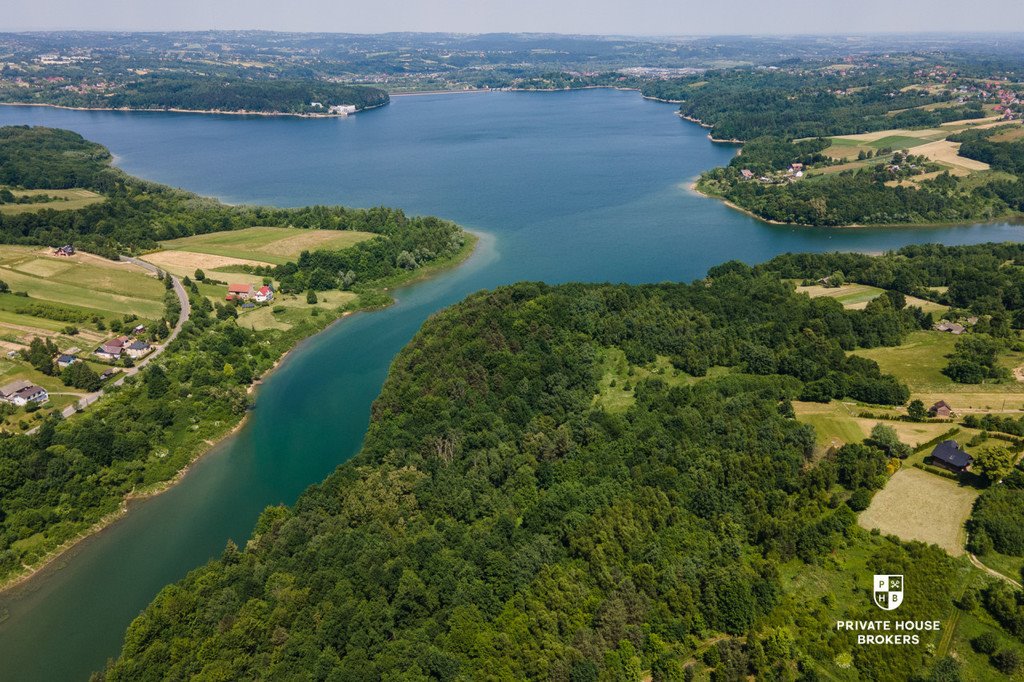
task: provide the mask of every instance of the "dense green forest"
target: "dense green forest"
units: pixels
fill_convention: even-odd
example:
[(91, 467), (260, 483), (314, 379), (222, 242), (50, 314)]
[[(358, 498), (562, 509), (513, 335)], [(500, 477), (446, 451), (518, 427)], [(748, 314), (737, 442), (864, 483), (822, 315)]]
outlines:
[(963, 156), (990, 164), (994, 168), (1019, 175), (1024, 173), (1024, 141), (1017, 137), (1011, 141), (995, 142), (992, 138), (1007, 132), (1018, 130), (1015, 126), (998, 126), (982, 130), (966, 131), (958, 135), (950, 136), (950, 140), (956, 142), (962, 142), (959, 153)]
[[(176, 109), (207, 111), (306, 114), (327, 114), (331, 105), (353, 105), (358, 110), (384, 105), (389, 101), (388, 93), (377, 88), (303, 79), (254, 80), (177, 75), (173, 77), (152, 76), (126, 81), (110, 92), (81, 88), (68, 88), (62, 85), (55, 85), (39, 89), (5, 88), (0, 92), (4, 101), (19, 103), (44, 103), (62, 106), (87, 108)], [(323, 106), (314, 106), (315, 101)]]
[(749, 140), (766, 135), (801, 138), (868, 132), (887, 129), (932, 126), (945, 122), (985, 116), (979, 102), (971, 102), (956, 106), (925, 110), (917, 107), (948, 101), (948, 95), (932, 95), (920, 90), (901, 90), (920, 82), (912, 73), (922, 65), (898, 65), (847, 72), (822, 68), (820, 63), (811, 62), (784, 69), (742, 68), (712, 71), (682, 79), (649, 82), (641, 91), (646, 95), (680, 102), (680, 113), (710, 126), (715, 138)]
[(37, 127), (0, 127), (0, 184), (29, 189), (87, 188), (102, 194), (105, 200), (75, 211), (42, 210), (17, 214), (0, 214), (0, 242), (57, 246), (71, 242), (82, 249), (112, 257), (124, 251), (136, 252), (157, 247), (159, 241), (202, 233), (270, 225), (317, 229), (367, 231), (381, 236), (341, 252), (304, 254), (298, 263), (285, 266), (275, 273), (286, 285), (296, 289), (313, 288), (321, 290), (338, 287), (345, 272), (355, 272), (361, 284), (387, 278), (452, 258), (465, 246), (464, 233), (453, 223), (432, 217), (408, 217), (400, 210), (387, 208), (355, 209), (338, 206), (317, 206), (289, 209), (259, 206), (232, 206), (187, 192), (134, 178), (110, 166), (111, 155), (103, 146), (86, 140), (75, 132)]
[[(432, 318), (396, 359), (380, 396), (361, 453), (290, 507), (267, 508), (244, 551), (230, 543), (220, 558), (164, 590), (128, 630), (121, 657), (97, 678), (111, 680), (179, 678), (430, 679), (685, 680), (698, 673), (716, 680), (767, 679), (841, 679), (961, 679), (961, 661), (934, 656), (937, 637), (901, 647), (855, 647), (834, 619), (875, 617), (878, 612), (845, 564), (866, 573), (901, 573), (913, 585), (899, 618), (946, 618), (955, 608), (984, 625), (1003, 659), (1018, 656), (1015, 601), (998, 590), (979, 591), (984, 579), (936, 547), (870, 536), (855, 526), (855, 511), (886, 481), (891, 455), (867, 440), (813, 460), (814, 430), (792, 418), (791, 400), (854, 396), (869, 402), (903, 404), (907, 388), (847, 348), (900, 343), (906, 333), (931, 321), (903, 297), (944, 285), (959, 305), (1019, 319), (1024, 245), (964, 247), (914, 247), (881, 257), (846, 254), (788, 255), (754, 268), (735, 262), (716, 267), (696, 283), (632, 286), (525, 283), (481, 293)], [(889, 289), (864, 310), (845, 310), (836, 300), (797, 295), (791, 280), (839, 272)], [(601, 397), (606, 358), (620, 353), (633, 368), (651, 367), (661, 357), (687, 373), (685, 382), (654, 374), (618, 389), (630, 395), (625, 407), (607, 408)]]
[[(359, 295), (346, 309), (320, 308), (287, 330), (255, 331), (238, 326), (234, 307), (214, 304), (187, 278), (192, 315), (158, 361), (112, 390), (84, 413), (66, 421), (48, 418), (34, 434), (0, 435), (0, 581), (9, 577), (119, 508), (125, 495), (166, 481), (241, 419), (251, 402), (246, 390), (299, 340), (322, 329), (348, 309), (379, 306), (391, 300), (385, 288), (403, 282), (418, 270), (452, 264), (469, 251), (470, 240), (456, 224), (431, 217), (410, 218), (395, 209), (350, 210), (339, 206), (286, 209), (229, 206), (174, 189), (138, 180), (109, 167), (110, 153), (72, 132), (39, 128), (0, 128), (0, 183), (35, 188), (87, 187), (103, 193), (105, 201), (81, 210), (59, 212), (46, 210), (20, 216), (0, 215), (0, 239), (10, 242), (57, 245), (69, 242), (107, 253), (155, 245), (155, 239), (255, 225), (288, 224), (313, 229), (357, 229), (381, 235), (344, 251), (303, 253), (298, 264), (282, 265), (282, 290), (329, 289), (343, 286)], [(180, 305), (165, 277), (167, 289), (164, 318), (153, 327), (163, 337), (178, 320)], [(53, 372), (54, 347), (42, 347), (28, 356), (47, 373)], [(94, 376), (82, 376), (84, 362), (66, 374), (67, 383), (93, 385)]]

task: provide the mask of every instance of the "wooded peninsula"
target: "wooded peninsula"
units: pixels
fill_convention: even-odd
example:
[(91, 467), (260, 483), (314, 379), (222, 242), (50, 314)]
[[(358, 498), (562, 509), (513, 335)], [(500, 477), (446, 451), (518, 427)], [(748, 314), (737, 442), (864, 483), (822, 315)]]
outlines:
[[(866, 679), (975, 679), (1019, 669), (1024, 643), (1024, 611), (1018, 593), (936, 545), (866, 531), (857, 516), (905, 473), (955, 488), (949, 473), (918, 459), (955, 424), (931, 417), (912, 400), (917, 382), (881, 368), (921, 336), (946, 340), (933, 310), (951, 319), (974, 318), (948, 361), (949, 386), (1008, 381), (999, 358), (1024, 351), (1024, 245), (1008, 244), (965, 247), (913, 246), (879, 257), (851, 254), (784, 255), (756, 267), (727, 262), (694, 283), (635, 286), (524, 283), (479, 293), (429, 320), (396, 360), (378, 399), (362, 452), (290, 507), (267, 508), (243, 550), (229, 542), (220, 558), (165, 589), (128, 630), (122, 655), (96, 679), (302, 677), (312, 679), (497, 679), (638, 680), (833, 679), (825, 670)], [(1024, 556), (1024, 543), (1001, 522), (1024, 487), (1024, 470), (994, 468), (1000, 447), (979, 450), (976, 471), (961, 484), (983, 488), (970, 545), (988, 559)], [(855, 636), (834, 626), (839, 619), (872, 620), (879, 613), (861, 579), (873, 573), (902, 573), (908, 585), (900, 621), (943, 619), (950, 632), (926, 632), (900, 647), (854, 646)], [(822, 449), (812, 408), (855, 403), (877, 423), (870, 435)], [(1015, 454), (1024, 448), (1015, 419), (984, 426)], [(839, 299), (851, 280), (874, 289), (866, 305), (849, 306)], [(921, 427), (941, 435), (913, 449), (896, 434)], [(952, 641), (968, 658), (946, 655)]]
[(799, 62), (767, 67), (714, 70), (681, 79), (654, 81), (643, 86), (644, 95), (680, 102), (680, 115), (709, 128), (712, 139), (742, 144), (741, 151), (728, 166), (703, 173), (695, 187), (767, 221), (819, 226), (941, 224), (1020, 219), (1024, 211), (1024, 184), (1015, 159), (1020, 159), (1022, 92), (1017, 61), (961, 56), (874, 55), (827, 62)]

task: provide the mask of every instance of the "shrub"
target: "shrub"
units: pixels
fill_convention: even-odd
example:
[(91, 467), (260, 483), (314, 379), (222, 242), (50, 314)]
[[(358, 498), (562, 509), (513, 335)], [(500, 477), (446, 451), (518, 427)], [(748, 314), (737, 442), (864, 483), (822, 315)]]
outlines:
[(971, 645), (975, 652), (983, 654), (994, 654), (998, 647), (998, 641), (994, 633), (990, 632), (985, 632), (971, 640)]

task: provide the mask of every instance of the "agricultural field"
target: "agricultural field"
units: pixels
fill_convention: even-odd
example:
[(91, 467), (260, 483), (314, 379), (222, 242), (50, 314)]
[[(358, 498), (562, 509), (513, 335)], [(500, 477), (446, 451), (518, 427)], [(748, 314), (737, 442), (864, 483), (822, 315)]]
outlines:
[[(826, 287), (821, 285), (797, 286), (797, 293), (805, 293), (812, 298), (823, 297), (830, 297), (835, 299), (848, 309), (863, 309), (872, 300), (883, 293), (883, 289), (861, 284), (847, 284), (837, 287)], [(938, 315), (945, 314), (948, 310), (948, 306), (910, 296), (906, 296), (906, 305), (920, 307), (925, 312), (931, 312)]]
[(869, 530), (878, 528), (883, 534), (893, 534), (906, 541), (914, 540), (936, 544), (954, 556), (963, 555), (966, 538), (965, 523), (970, 515), (975, 500), (980, 492), (976, 489), (913, 467), (905, 467), (893, 475), (884, 488), (876, 493), (870, 505), (858, 518), (858, 524)]
[[(913, 447), (926, 443), (950, 431), (951, 424), (945, 421), (923, 422), (912, 422), (895, 419), (905, 413), (903, 409), (893, 408), (866, 407), (850, 402), (836, 401), (821, 403), (794, 401), (793, 406), (799, 422), (810, 424), (815, 428), (818, 453), (823, 453), (831, 447), (839, 447), (845, 444), (860, 442), (868, 436), (875, 425), (881, 423), (893, 428), (901, 441)], [(862, 412), (885, 415), (887, 419), (859, 417)], [(961, 432), (969, 438), (975, 432), (963, 428)]]
[[(906, 150), (915, 155), (921, 155), (938, 164), (953, 175), (963, 177), (989, 170), (989, 164), (959, 156), (960, 144), (946, 140), (949, 135), (970, 128), (985, 128), (1006, 124), (998, 117), (950, 122), (938, 127), (914, 130), (902, 129), (893, 129), (853, 135), (831, 137), (832, 143), (823, 153), (833, 159), (846, 162), (838, 165), (815, 169), (808, 175), (825, 175), (874, 166), (888, 158), (882, 155), (867, 159), (857, 159), (861, 152), (877, 152), (882, 149)], [(999, 139), (1012, 140), (1024, 137), (1024, 125), (999, 134)], [(907, 186), (929, 179), (937, 174), (929, 173), (903, 180), (898, 183)]]
[(12, 194), (16, 197), (37, 196), (44, 195), (58, 199), (54, 201), (49, 201), (38, 203), (20, 203), (0, 204), (0, 214), (12, 215), (47, 210), (55, 210), (62, 211), (79, 209), (105, 200), (102, 196), (89, 190), (83, 189), (63, 189), (23, 190), (11, 189)]
[(176, 275), (192, 275), (196, 269), (231, 272), (231, 266), (248, 265), (280, 265), (295, 260), (302, 252), (320, 249), (341, 250), (376, 236), (367, 232), (271, 227), (255, 227), (238, 230), (217, 232), (161, 242), (162, 250), (145, 255), (145, 259)]
[[(941, 399), (947, 400), (956, 412), (962, 414), (970, 412), (1015, 412), (1024, 410), (1024, 382), (991, 383), (971, 385), (955, 383), (940, 372), (947, 365), (947, 357), (953, 350), (958, 336), (935, 331), (918, 331), (910, 334), (905, 343), (899, 346), (854, 350), (855, 354), (875, 360), (883, 372), (892, 374), (908, 385), (914, 398), (920, 398), (927, 406)], [(1004, 353), (999, 360), (1002, 365), (1012, 369), (1024, 364), (1024, 355), (1017, 353)]]
[[(153, 320), (163, 316), (164, 285), (140, 268), (126, 263), (111, 261), (83, 253), (68, 257), (53, 256), (48, 248), (2, 245), (0, 249), (0, 279), (8, 284), (12, 293), (0, 296), (0, 340), (6, 335), (20, 337), (37, 335), (50, 336), (70, 325), (79, 327), (83, 338), (90, 338), (90, 332), (101, 332), (92, 319), (113, 320), (130, 313), (144, 320)], [(85, 319), (60, 319), (75, 316)], [(18, 295), (12, 292), (24, 292), (27, 296)]]
[(97, 345), (114, 334), (108, 327), (126, 315), (136, 315), (140, 323), (145, 324), (163, 315), (164, 285), (141, 268), (125, 263), (111, 261), (81, 252), (68, 258), (53, 256), (51, 250), (37, 247), (2, 245), (0, 249), (0, 279), (9, 285), (10, 293), (0, 294), (0, 385), (18, 379), (26, 379), (47, 389), (51, 397), (48, 405), (29, 416), (23, 409), (0, 420), (2, 428), (15, 428), (22, 423), (30, 423), (52, 410), (58, 410), (76, 401), (80, 393), (63, 385), (58, 378), (46, 376), (32, 367), (16, 354), (37, 337), (52, 340), (61, 351), (78, 355), (99, 373), (106, 367), (89, 359), (89, 353)]

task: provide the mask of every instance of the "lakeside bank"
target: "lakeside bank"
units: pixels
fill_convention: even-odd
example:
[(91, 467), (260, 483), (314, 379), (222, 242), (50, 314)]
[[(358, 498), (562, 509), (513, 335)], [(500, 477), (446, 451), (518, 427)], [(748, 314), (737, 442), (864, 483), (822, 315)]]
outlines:
[[(307, 341), (326, 332), (357, 312), (370, 312), (394, 305), (395, 299), (391, 294), (460, 266), (474, 254), (481, 238), (480, 234), (463, 229), (465, 241), (460, 251), (450, 258), (421, 267), (416, 270), (383, 280), (373, 291), (387, 293), (389, 298), (386, 304), (372, 304), (351, 310), (338, 310), (336, 316), (311, 333), (297, 339), (277, 357), (273, 365), (247, 387), (246, 393), (253, 402), (237, 422), (225, 426), (224, 430), (203, 441), (188, 457), (185, 464), (171, 477), (125, 494), (116, 509), (104, 515), (90, 526), (45, 554), (39, 560), (24, 566), (22, 570), (0, 581), (0, 597), (28, 585), (36, 578), (43, 578), (56, 563), (82, 544), (127, 516), (133, 505), (167, 492), (182, 481), (199, 461), (237, 434), (247, 423), (258, 399), (258, 388), (296, 351)], [(4, 619), (4, 614), (0, 612), (0, 624)]]

